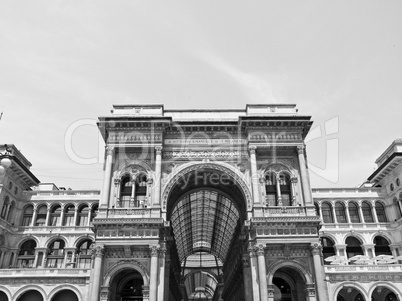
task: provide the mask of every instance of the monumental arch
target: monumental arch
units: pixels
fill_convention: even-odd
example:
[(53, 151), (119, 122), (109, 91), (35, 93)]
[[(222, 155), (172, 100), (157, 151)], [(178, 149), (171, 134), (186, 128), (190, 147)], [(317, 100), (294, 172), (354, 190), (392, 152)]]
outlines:
[[(129, 300), (137, 298), (148, 300), (272, 300), (280, 295), (301, 300), (326, 300), (318, 234), (319, 222), (312, 199), (305, 153), (304, 140), (312, 124), (310, 116), (300, 115), (294, 105), (248, 105), (245, 110), (165, 110), (162, 105), (115, 105), (111, 115), (99, 118), (99, 128), (106, 142), (105, 174), (98, 215), (93, 221), (96, 238), (95, 257), (90, 290), (99, 293), (100, 300)], [(95, 293), (92, 301), (98, 300)]]

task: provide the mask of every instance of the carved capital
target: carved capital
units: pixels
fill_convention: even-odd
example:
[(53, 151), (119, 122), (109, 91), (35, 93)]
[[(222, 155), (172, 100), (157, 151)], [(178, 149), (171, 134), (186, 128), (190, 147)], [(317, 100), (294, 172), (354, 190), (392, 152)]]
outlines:
[(250, 266), (249, 255), (247, 254), (243, 254), (242, 259), (242, 264), (243, 268), (248, 268)]
[(304, 154), (304, 152), (305, 146), (303, 145), (299, 145), (298, 147), (297, 145), (297, 150), (298, 154)]
[(157, 155), (161, 155), (162, 149), (163, 149), (162, 146), (155, 146), (155, 150)]
[(115, 178), (114, 181), (114, 185), (116, 186), (120, 184), (121, 179), (117, 178)]
[(296, 177), (291, 177), (291, 183), (297, 183), (298, 182), (298, 178)]
[(151, 257), (156, 256), (158, 256), (158, 254), (160, 250), (160, 246), (158, 245), (153, 245), (155, 246), (150, 246), (150, 249)]
[(258, 256), (262, 256), (260, 255), (264, 256), (265, 254), (265, 248), (263, 244), (257, 244), (259, 245), (255, 245), (254, 248), (255, 252), (257, 255)]
[(105, 249), (103, 245), (102, 246), (98, 245), (93, 248), (92, 253), (95, 258), (98, 257), (102, 258), (103, 257), (105, 253)]
[(107, 156), (111, 156), (113, 155), (114, 147), (107, 146), (106, 145), (105, 150)]
[(254, 145), (250, 145), (249, 148), (250, 154), (255, 154), (256, 152), (257, 147)]
[(321, 243), (317, 242), (318, 243), (312, 243), (310, 246), (310, 248), (312, 255), (320, 255), (321, 253), (322, 246)]

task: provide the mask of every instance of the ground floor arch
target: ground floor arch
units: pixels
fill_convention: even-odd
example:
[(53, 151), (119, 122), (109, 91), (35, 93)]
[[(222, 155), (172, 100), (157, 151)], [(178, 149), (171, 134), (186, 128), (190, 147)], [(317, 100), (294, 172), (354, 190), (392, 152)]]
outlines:
[(28, 290), (22, 293), (16, 300), (19, 301), (44, 301), (44, 298), (40, 292), (32, 289), (33, 290)]
[(401, 300), (400, 296), (397, 292), (397, 290), (389, 285), (384, 283), (382, 284), (379, 283), (373, 288), (369, 294), (371, 296), (371, 300), (374, 301), (397, 301)]
[(51, 299), (51, 301), (79, 301), (79, 299), (76, 293), (71, 290), (67, 289), (63, 289), (54, 294), (54, 295)]
[(9, 301), (10, 299), (6, 293), (2, 291), (0, 291), (0, 300)]
[(141, 301), (148, 300), (148, 286), (144, 285), (144, 279), (142, 274), (136, 269), (132, 268), (124, 267), (117, 272), (112, 275), (108, 288), (108, 300), (129, 301)]

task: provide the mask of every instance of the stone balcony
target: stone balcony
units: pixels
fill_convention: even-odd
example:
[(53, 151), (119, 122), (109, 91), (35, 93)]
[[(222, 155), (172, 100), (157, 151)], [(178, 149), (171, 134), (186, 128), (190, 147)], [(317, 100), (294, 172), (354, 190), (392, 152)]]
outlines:
[(78, 277), (90, 277), (90, 269), (77, 269), (67, 268), (63, 269), (41, 268), (17, 268), (15, 269), (0, 269), (0, 279), (15, 277), (21, 278), (34, 277), (73, 277), (71, 278)]
[(390, 264), (386, 265), (324, 265), (325, 273), (352, 273), (356, 272), (361, 273), (361, 272), (374, 273), (385, 273), (394, 272), (401, 273), (402, 271), (402, 265), (400, 264)]

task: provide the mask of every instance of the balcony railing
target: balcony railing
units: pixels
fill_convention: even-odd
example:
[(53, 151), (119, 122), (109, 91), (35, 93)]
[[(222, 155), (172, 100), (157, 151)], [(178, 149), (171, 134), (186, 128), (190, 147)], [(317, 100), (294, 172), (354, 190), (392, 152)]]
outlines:
[(264, 217), (289, 216), (306, 216), (306, 209), (305, 207), (295, 206), (285, 206), (281, 207), (269, 207), (263, 208), (263, 211)]
[(37, 277), (54, 276), (70, 276), (74, 277), (81, 276), (90, 277), (90, 269), (71, 269), (67, 268), (63, 269), (41, 268), (17, 268), (15, 269), (0, 269), (0, 278), (9, 278), (10, 276), (21, 277), (33, 276)]
[(384, 272), (401, 272), (402, 270), (402, 265), (400, 264), (390, 264), (386, 265), (332, 265), (325, 265), (324, 268), (326, 273), (340, 273), (361, 272), (367, 272), (371, 273)]

